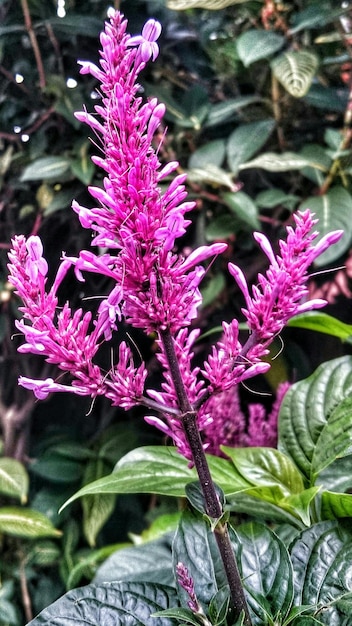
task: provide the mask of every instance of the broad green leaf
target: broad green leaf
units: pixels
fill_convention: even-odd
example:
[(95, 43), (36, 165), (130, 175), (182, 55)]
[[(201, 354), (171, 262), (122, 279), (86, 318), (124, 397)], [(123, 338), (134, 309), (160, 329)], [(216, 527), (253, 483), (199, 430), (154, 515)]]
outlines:
[(83, 156), (72, 161), (70, 165), (71, 171), (83, 184), (87, 186), (91, 184), (95, 171), (95, 167), (89, 156), (85, 153)]
[(231, 237), (240, 230), (239, 220), (232, 215), (228, 215), (224, 214), (217, 217), (210, 222), (205, 229), (205, 233), (207, 241), (211, 241), (221, 239), (225, 239)]
[(144, 582), (169, 585), (174, 586), (174, 576), (172, 566), (171, 543), (172, 535), (169, 537), (160, 538), (142, 545), (127, 547), (118, 550), (109, 556), (98, 569), (94, 578), (94, 582), (99, 584), (103, 582), (118, 580), (128, 583), (133, 582)]
[(242, 475), (244, 479), (256, 487), (265, 486), (278, 486), (282, 489), (282, 493), (286, 495), (297, 494), (301, 492), (304, 488), (302, 476), (290, 458), (277, 450), (272, 448), (257, 447), (237, 448), (231, 448), (223, 446), (222, 449), (231, 460), (235, 466), (237, 471)]
[[(82, 501), (83, 513), (83, 529), (84, 535), (88, 543), (91, 547), (95, 546), (97, 536), (100, 531), (114, 510), (116, 499), (116, 494), (94, 494), (83, 497)], [(90, 484), (93, 480), (97, 480), (109, 472), (109, 466), (100, 459), (93, 459), (87, 463), (84, 474), (83, 481), (84, 484)]]
[(243, 164), (238, 168), (241, 170), (251, 168), (259, 168), (273, 172), (282, 172), (294, 170), (300, 170), (305, 167), (309, 166), (315, 168), (322, 169), (320, 163), (315, 163), (299, 154), (291, 152), (285, 152), (281, 154), (269, 152), (260, 155), (254, 159)]
[(240, 221), (244, 223), (254, 230), (262, 230), (258, 218), (258, 210), (255, 204), (248, 194), (239, 190), (238, 192), (225, 192), (222, 196), (222, 198), (226, 204)]
[(253, 63), (261, 59), (268, 59), (284, 45), (285, 41), (284, 37), (270, 30), (252, 29), (241, 34), (236, 41), (237, 51), (242, 63), (247, 67)]
[(324, 363), (308, 378), (293, 385), (286, 393), (279, 414), (279, 441), (278, 446), (281, 451), (290, 456), (301, 472), (305, 475), (311, 486), (311, 465), (317, 442), (333, 411), (342, 400), (352, 393), (352, 357), (347, 356)]
[(317, 476), (323, 469), (332, 464), (338, 458), (351, 455), (352, 451), (352, 394), (343, 399), (334, 409), (330, 415), (328, 420), (322, 429), (318, 438), (312, 458), (311, 472), (314, 480)]
[(3, 580), (0, 587), (0, 624), (11, 626), (19, 626), (21, 623), (21, 621), (17, 604), (15, 600), (14, 579), (10, 580)]
[(237, 188), (233, 181), (233, 174), (227, 172), (223, 169), (217, 166), (216, 164), (209, 163), (202, 167), (198, 167), (188, 170), (188, 179), (190, 182), (201, 183), (205, 183), (213, 186), (217, 188), (222, 186), (233, 191)]
[(20, 499), (22, 504), (26, 504), (29, 482), (28, 474), (22, 463), (14, 459), (6, 457), (0, 458), (0, 493)]
[(351, 582), (352, 542), (351, 532), (337, 522), (328, 521), (319, 523), (304, 531), (293, 543), (290, 548), (291, 558), (294, 573), (295, 605), (315, 605), (321, 608), (318, 617), (322, 622), (328, 626), (335, 624), (339, 626), (346, 626), (350, 623), (352, 612)]
[(300, 98), (306, 95), (310, 87), (318, 66), (318, 59), (316, 55), (305, 50), (298, 51), (289, 51), (285, 52), (271, 62), (271, 67), (275, 77), (293, 97)]
[(230, 98), (223, 102), (219, 102), (211, 105), (204, 125), (206, 127), (216, 126), (224, 123), (233, 117), (234, 113), (243, 108), (250, 105), (261, 101), (261, 98), (257, 96), (240, 96), (237, 98)]
[(219, 10), (235, 4), (239, 4), (241, 3), (248, 2), (248, 0), (167, 0), (167, 8), (174, 10), (183, 10), (195, 8), (202, 8), (210, 10)]
[(320, 473), (316, 480), (316, 484), (322, 487), (322, 489), (340, 493), (344, 493), (351, 489), (351, 477), (350, 473), (352, 456), (346, 456), (338, 459)]
[(181, 497), (185, 495), (185, 485), (197, 478), (195, 470), (188, 467), (188, 462), (173, 447), (155, 446), (137, 448), (123, 457), (114, 468), (113, 473), (83, 487), (66, 502), (65, 507), (76, 499), (85, 495), (109, 493), (153, 493)]
[(306, 144), (300, 152), (301, 157), (306, 159), (311, 163), (319, 164), (319, 167), (314, 167), (308, 166), (302, 169), (301, 173), (319, 187), (323, 184), (325, 178), (332, 164), (332, 160), (324, 147), (318, 144)]
[(307, 198), (300, 206), (300, 210), (304, 210), (308, 208), (315, 213), (319, 221), (318, 224), (319, 237), (317, 238), (316, 243), (325, 235), (330, 231), (340, 229), (344, 231), (342, 238), (335, 244), (331, 246), (321, 255), (315, 260), (315, 265), (320, 266), (327, 265), (333, 262), (343, 254), (350, 247), (352, 236), (352, 197), (348, 191), (340, 186), (333, 186), (324, 196), (315, 196)]
[(60, 210), (69, 208), (72, 203), (72, 189), (64, 190), (55, 192), (52, 199), (44, 210), (42, 214), (46, 217), (55, 213)]
[(52, 540), (41, 540), (35, 542), (32, 546), (30, 552), (29, 550), (27, 554), (26, 561), (27, 565), (43, 567), (52, 566), (56, 565), (62, 554), (61, 551), (60, 546)]
[(275, 126), (275, 121), (272, 119), (258, 121), (240, 125), (232, 132), (229, 138), (227, 148), (227, 157), (230, 168), (233, 173), (237, 174), (240, 167), (254, 155), (267, 141)]
[(166, 533), (172, 533), (176, 530), (179, 520), (181, 513), (181, 511), (173, 513), (166, 513), (159, 516), (152, 522), (150, 526), (146, 529), (138, 536), (134, 534), (129, 536), (132, 536), (134, 541), (137, 546), (137, 542), (142, 543), (148, 542), (159, 538)]
[(293, 597), (293, 573), (288, 552), (282, 541), (267, 527), (256, 522), (251, 522), (240, 526), (234, 534), (233, 542), (235, 543), (241, 574), (245, 587), (248, 592), (248, 600), (252, 613), (254, 626), (261, 626), (268, 623), (265, 612), (269, 609), (272, 618), (276, 619), (279, 613), (282, 619), (290, 609)]
[(330, 3), (326, 3), (318, 2), (306, 7), (304, 9), (293, 14), (292, 24), (290, 28), (290, 33), (293, 34), (303, 30), (320, 28), (334, 20), (341, 14), (341, 9), (333, 10)]
[(324, 140), (327, 145), (333, 150), (335, 151), (339, 150), (343, 137), (341, 131), (333, 128), (327, 128), (325, 131), (324, 136)]
[(294, 516), (299, 516), (305, 526), (311, 526), (311, 510), (310, 512), (311, 505), (320, 491), (320, 487), (317, 486), (306, 489), (301, 492), (284, 498), (281, 505), (285, 510), (291, 511)]
[(348, 101), (348, 90), (341, 89), (340, 84), (336, 87), (329, 87), (319, 84), (312, 84), (309, 91), (304, 98), (304, 100), (308, 105), (317, 107), (319, 109), (328, 110), (342, 113), (345, 111)]
[(294, 327), (303, 328), (330, 335), (339, 338), (343, 341), (349, 340), (352, 336), (352, 325), (347, 324), (323, 312), (309, 311), (308, 312), (297, 315), (290, 319), (287, 326)]
[(209, 142), (205, 144), (192, 153), (189, 160), (188, 165), (189, 168), (199, 168), (201, 169), (205, 167), (209, 164), (216, 166), (220, 168), (224, 160), (225, 156), (225, 139), (218, 139)]
[[(333, 492), (329, 491), (323, 491), (321, 497), (321, 515), (322, 519), (351, 518), (352, 518), (352, 494), (338, 493)], [(351, 456), (350, 461), (351, 463)]]
[(55, 17), (50, 18), (48, 21), (55, 31), (60, 31), (71, 37), (75, 35), (82, 35), (86, 37), (98, 38), (103, 26), (103, 21), (91, 15), (77, 14), (67, 15), (63, 18)]
[[(118, 551), (130, 546), (130, 544), (122, 543), (118, 544), (107, 545), (99, 549), (91, 550), (93, 549), (79, 551), (75, 553), (78, 562), (71, 568), (65, 581), (67, 590), (74, 588), (78, 586), (82, 578), (92, 580), (98, 569), (99, 565), (107, 560), (110, 556)], [(110, 579), (115, 581), (115, 577), (111, 576), (106, 578), (103, 582), (109, 582)]]
[(50, 180), (60, 180), (63, 175), (67, 173), (70, 167), (70, 160), (65, 157), (57, 156), (50, 156), (41, 158), (33, 162), (25, 168), (21, 176), (21, 181)]
[(2, 507), (0, 510), (0, 532), (28, 539), (36, 539), (42, 537), (59, 537), (62, 533), (53, 526), (48, 518), (41, 513), (31, 509), (25, 509), (14, 507)]
[[(55, 623), (55, 626), (84, 626), (116, 624), (120, 626), (128, 626), (132, 624), (140, 626), (155, 626), (156, 620), (151, 614), (161, 610), (178, 605), (177, 595), (174, 589), (170, 587), (148, 583), (113, 582), (97, 585), (91, 584), (68, 592), (58, 600), (45, 609), (35, 618), (29, 622), (26, 626), (47, 626)], [(173, 620), (166, 617), (161, 617), (157, 619), (158, 626), (175, 626)]]
[[(209, 604), (211, 598), (219, 589), (227, 583), (219, 551), (215, 539), (214, 534), (210, 529), (209, 525), (200, 514), (196, 514), (190, 511), (185, 510), (181, 518), (173, 542), (172, 557), (174, 570), (180, 561), (186, 565), (190, 576), (193, 578), (195, 586), (195, 592), (198, 599), (201, 603)], [(189, 596), (181, 586), (177, 579), (176, 583), (181, 603), (185, 608), (188, 606)]]
[(291, 210), (293, 209), (299, 200), (299, 196), (291, 194), (287, 194), (279, 189), (269, 189), (261, 192), (256, 196), (255, 201), (256, 205), (260, 208), (269, 209), (274, 208), (278, 206), (282, 206)]
[[(179, 497), (185, 497), (185, 485), (198, 479), (195, 469), (189, 469), (187, 460), (179, 454), (174, 447), (160, 446), (145, 446), (134, 450), (123, 457), (115, 466), (113, 473), (83, 487), (66, 502), (63, 508), (78, 498), (86, 495), (104, 493), (153, 493), (170, 496)], [(237, 472), (228, 460), (206, 455), (214, 482), (227, 494), (237, 492), (250, 486)]]
[(193, 626), (200, 626), (204, 623), (202, 617), (197, 617), (194, 612), (189, 609), (185, 608), (170, 608), (172, 609), (167, 609), (154, 614), (152, 615), (157, 618), (161, 616), (171, 618), (177, 620), (179, 624), (190, 624)]
[(284, 496), (280, 492), (278, 497), (274, 499), (273, 488), (262, 488), (257, 490), (253, 489), (235, 494), (227, 497), (227, 506), (235, 515), (243, 513), (261, 521), (266, 520), (271, 523), (275, 522), (288, 524), (296, 528), (302, 529), (305, 525), (302, 523), (300, 515), (293, 515), (291, 511), (293, 507), (282, 508), (281, 503)]
[(55, 483), (70, 484), (73, 482), (78, 481), (82, 476), (83, 470), (83, 466), (80, 461), (67, 458), (55, 452), (55, 449), (50, 448), (34, 461), (30, 466), (30, 470), (31, 472)]

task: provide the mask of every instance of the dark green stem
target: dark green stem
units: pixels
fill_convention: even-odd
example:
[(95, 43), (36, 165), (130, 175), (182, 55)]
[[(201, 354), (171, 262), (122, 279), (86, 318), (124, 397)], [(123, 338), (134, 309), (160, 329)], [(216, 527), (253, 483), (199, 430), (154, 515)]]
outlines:
[[(193, 461), (197, 471), (204, 498), (206, 514), (214, 520), (220, 520), (223, 513), (215, 488), (204, 451), (197, 423), (197, 414), (190, 403), (180, 370), (179, 363), (176, 355), (173, 337), (168, 330), (160, 332), (160, 336), (177, 396), (181, 413), (180, 417), (191, 452)], [(244, 625), (251, 626), (251, 622), (242, 584), (229, 535), (226, 521), (219, 521), (215, 526), (215, 536), (229, 585), (231, 597), (231, 610), (233, 621), (237, 619), (243, 610), (245, 615)]]

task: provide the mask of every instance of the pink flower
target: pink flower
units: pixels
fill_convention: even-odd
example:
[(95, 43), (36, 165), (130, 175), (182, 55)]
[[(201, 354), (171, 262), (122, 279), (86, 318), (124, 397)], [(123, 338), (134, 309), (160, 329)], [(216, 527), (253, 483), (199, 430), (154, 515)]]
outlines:
[(252, 297), (241, 269), (230, 262), (229, 270), (243, 293), (247, 307), (243, 311), (248, 323), (249, 328), (254, 335), (255, 339), (252, 343), (268, 343), (274, 336), (278, 334), (290, 318), (300, 312), (324, 306), (327, 302), (317, 299), (306, 302), (307, 291), (308, 268), (321, 253), (341, 238), (343, 231), (335, 231), (328, 234), (314, 248), (312, 244), (318, 233), (312, 231), (316, 221), (308, 210), (302, 213), (298, 212), (294, 217), (296, 228), (287, 227), (287, 241), (279, 240), (280, 255), (275, 255), (267, 238), (259, 232), (253, 235), (269, 259), (270, 264), (266, 274), (258, 276), (258, 284), (252, 287)]
[(160, 23), (153, 19), (147, 21), (142, 30), (142, 35), (131, 37), (128, 42), (127, 46), (139, 46), (138, 57), (144, 63), (148, 62), (151, 57), (154, 62), (159, 53), (159, 48), (156, 42), (161, 33), (161, 27)]

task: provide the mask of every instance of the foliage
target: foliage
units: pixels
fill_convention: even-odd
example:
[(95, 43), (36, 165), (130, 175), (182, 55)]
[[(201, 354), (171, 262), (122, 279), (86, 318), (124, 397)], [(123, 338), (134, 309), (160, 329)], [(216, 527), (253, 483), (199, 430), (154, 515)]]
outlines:
[[(19, 317), (18, 304), (6, 280), (6, 258), (2, 255), (0, 336), (2, 348), (0, 413), (3, 455), (0, 459), (0, 534), (2, 553), (0, 568), (0, 625), (48, 624), (54, 615), (59, 626), (80, 622), (130, 621), (125, 605), (139, 624), (152, 624), (156, 612), (164, 626), (180, 623), (230, 625), (228, 591), (215, 556), (208, 521), (191, 507), (180, 513), (196, 475), (181, 456), (141, 426), (141, 414), (131, 414), (127, 422), (101, 402), (90, 408), (81, 400), (52, 400), (39, 407), (16, 384), (20, 368), (12, 322)], [(335, 229), (344, 229), (344, 238), (316, 261), (324, 268), (346, 263), (352, 238), (352, 200), (349, 119), (351, 22), (349, 9), (326, 0), (292, 3), (240, 1), (125, 0), (121, 6), (134, 33), (150, 15), (163, 22), (164, 40), (159, 61), (143, 79), (146, 95), (155, 95), (167, 105), (168, 141), (163, 147), (165, 160), (176, 154), (187, 174), (191, 193), (197, 202), (191, 235), (184, 241), (185, 247), (226, 238), (230, 245), (229, 257), (243, 267), (250, 280), (264, 264), (249, 238), (253, 230), (264, 230), (274, 244), (294, 209), (311, 207), (319, 219), (320, 236)], [(230, 533), (248, 596), (253, 625), (349, 624), (352, 615), (350, 573), (352, 542), (349, 526), (352, 515), (350, 465), (352, 451), (351, 414), (351, 357), (329, 358), (348, 352), (352, 333), (346, 295), (350, 295), (347, 275), (336, 272), (316, 278), (315, 289), (338, 297), (331, 314), (308, 312), (290, 322), (284, 355), (272, 368), (280, 381), (299, 369), (299, 380), (288, 392), (280, 412), (278, 448), (224, 448), (224, 458), (208, 457), (213, 478), (226, 497), (225, 512), (237, 528)], [(86, 185), (102, 183), (90, 159), (90, 143), (72, 113), (97, 97), (93, 79), (78, 76), (77, 58), (97, 59), (97, 40), (107, 8), (105, 0), (71, 1), (64, 18), (57, 17), (55, 4), (29, 1), (30, 23), (22, 14), (28, 3), (1, 3), (0, 70), (3, 77), (0, 99), (1, 246), (5, 252), (14, 233), (41, 234), (55, 263), (62, 249), (74, 254), (86, 244), (70, 208), (72, 197), (86, 200)], [(238, 292), (228, 281), (224, 262), (217, 258), (205, 281), (201, 326), (211, 339), (223, 310), (229, 319), (241, 309)], [(177, 582), (176, 566), (180, 558), (189, 568), (204, 615), (192, 614), (184, 591)], [(104, 287), (96, 277), (81, 286), (87, 298), (100, 294)], [(137, 347), (153, 361), (153, 338), (147, 341), (136, 335)], [(31, 361), (24, 367), (51, 375), (46, 364)], [(324, 338), (335, 337), (335, 343), (320, 342), (318, 351), (315, 336)], [(273, 391), (269, 377), (259, 389)], [(66, 297), (75, 296), (75, 287), (68, 284)]]

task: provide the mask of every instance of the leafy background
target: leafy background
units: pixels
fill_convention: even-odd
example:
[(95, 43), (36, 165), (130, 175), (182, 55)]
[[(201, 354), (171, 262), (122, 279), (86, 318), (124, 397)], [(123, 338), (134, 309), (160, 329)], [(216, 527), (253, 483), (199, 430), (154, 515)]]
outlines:
[[(180, 245), (180, 249), (221, 239), (228, 241), (229, 251), (209, 268), (203, 289), (204, 301), (199, 321), (203, 334), (197, 357), (201, 358), (218, 335), (220, 322), (241, 315), (242, 300), (226, 269), (229, 260), (240, 265), (251, 282), (266, 263), (252, 240), (252, 230), (263, 230), (275, 246), (295, 209), (310, 207), (318, 214), (320, 236), (337, 227), (345, 230), (342, 241), (320, 258), (310, 285), (311, 295), (329, 298), (328, 315), (315, 313), (293, 321), (276, 346), (270, 374), (255, 382), (254, 392), (273, 394), (281, 380), (303, 381), (288, 394), (280, 418), (279, 451), (228, 451), (231, 461), (212, 458), (212, 469), (237, 522), (259, 514), (280, 524), (277, 567), (290, 568), (302, 542), (312, 547), (330, 532), (345, 548), (351, 544), (348, 534), (336, 525), (336, 518), (351, 517), (349, 463), (351, 368), (350, 362), (352, 197), (351, 176), (351, 73), (352, 17), (349, 5), (326, 1), (272, 3), (260, 1), (124, 0), (120, 7), (129, 20), (129, 31), (137, 34), (148, 17), (155, 17), (163, 23), (160, 57), (141, 76), (145, 96), (156, 96), (167, 105), (165, 124), (169, 130), (160, 155), (163, 160), (177, 159), (188, 174), (189, 193), (197, 202), (190, 231)], [(148, 579), (153, 584), (172, 580), (168, 558), (171, 544), (164, 533), (173, 533), (179, 521), (179, 498), (183, 498), (185, 484), (196, 477), (170, 448), (154, 448), (164, 442), (144, 423), (139, 409), (126, 414), (99, 399), (92, 407), (86, 400), (64, 396), (39, 403), (17, 385), (17, 375), (56, 376), (42, 360), (15, 353), (19, 338), (13, 335), (19, 304), (7, 282), (6, 256), (13, 234), (40, 234), (53, 274), (63, 248), (70, 255), (89, 245), (89, 235), (82, 231), (70, 207), (72, 199), (89, 203), (86, 185), (101, 183), (89, 156), (97, 149), (72, 114), (84, 104), (91, 110), (99, 97), (94, 79), (79, 75), (77, 59), (98, 60), (98, 38), (109, 3), (104, 0), (70, 0), (65, 3), (66, 16), (58, 17), (58, 2), (1, 0), (0, 5), (0, 250), (1, 254), (0, 293), (1, 388), (0, 395), (1, 452), (0, 465), (0, 624), (20, 626), (66, 591), (92, 580), (106, 581), (109, 568), (116, 573), (116, 551), (144, 545), (146, 562), (160, 550), (160, 572)], [(95, 306), (90, 297), (107, 291), (109, 285), (94, 275), (78, 290), (71, 278), (60, 296), (77, 304), (83, 296), (88, 306)], [(94, 489), (58, 514), (59, 507), (80, 488), (109, 474), (118, 462), (111, 489)], [(244, 543), (277, 541), (256, 521), (238, 532)], [(305, 605), (317, 603), (317, 598), (306, 597), (294, 579), (276, 609), (287, 616), (293, 590)], [(137, 333), (133, 336), (158, 383), (153, 341)], [(296, 440), (293, 433), (312, 428), (312, 438)], [(253, 390), (241, 389), (242, 404), (253, 400)], [(308, 397), (317, 398), (310, 413), (301, 410)], [(323, 613), (327, 618), (343, 621), (332, 607)], [(329, 359), (334, 359), (324, 372), (315, 368)], [(317, 396), (322, 385), (327, 388), (328, 398)], [(128, 551), (122, 563), (127, 567), (132, 557)], [(282, 556), (290, 543), (290, 561)], [(310, 530), (310, 524), (320, 524), (317, 534)], [(270, 406), (272, 395), (259, 397)], [(342, 558), (341, 572), (347, 572), (347, 561)], [(148, 487), (147, 466), (153, 469)]]

